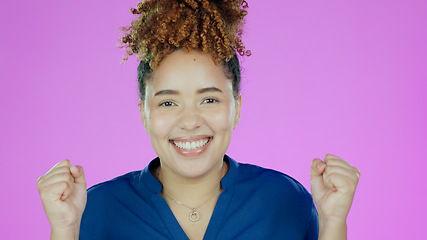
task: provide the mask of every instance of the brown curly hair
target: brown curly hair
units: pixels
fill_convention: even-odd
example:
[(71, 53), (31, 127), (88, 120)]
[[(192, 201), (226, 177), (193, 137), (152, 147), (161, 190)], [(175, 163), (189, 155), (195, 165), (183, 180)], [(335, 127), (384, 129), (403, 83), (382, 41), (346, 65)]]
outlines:
[(122, 27), (125, 35), (121, 40), (122, 47), (126, 48), (126, 55), (123, 60), (127, 60), (130, 55), (136, 54), (138, 59), (149, 64), (151, 69), (157, 68), (163, 57), (178, 48), (183, 48), (187, 53), (192, 49), (199, 49), (211, 55), (216, 63), (221, 63), (228, 62), (237, 52), (242, 56), (248, 56), (252, 53), (246, 50), (241, 40), (242, 28), (247, 11), (245, 10), (248, 6), (246, 0), (143, 0), (137, 6), (137, 8), (131, 8), (132, 14), (139, 15), (138, 19), (133, 21), (130, 27)]

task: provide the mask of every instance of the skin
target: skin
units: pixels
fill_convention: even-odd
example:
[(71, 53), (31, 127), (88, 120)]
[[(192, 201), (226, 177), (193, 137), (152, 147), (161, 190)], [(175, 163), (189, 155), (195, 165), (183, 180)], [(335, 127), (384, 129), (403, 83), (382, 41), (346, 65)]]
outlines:
[[(219, 182), (229, 169), (223, 161), (223, 157), (230, 143), (233, 130), (239, 122), (242, 99), (240, 95), (233, 96), (231, 80), (226, 77), (221, 66), (214, 64), (211, 56), (196, 50), (186, 53), (181, 50), (177, 50), (164, 58), (146, 85), (145, 100), (140, 100), (138, 104), (143, 124), (150, 138), (153, 147), (161, 161), (161, 166), (153, 173), (163, 185), (163, 196), (189, 239), (202, 239), (221, 190)], [(347, 231), (346, 219), (351, 206), (360, 174), (359, 170), (337, 156), (327, 154), (324, 159), (314, 159), (311, 168), (311, 191), (319, 213), (319, 239), (346, 239)], [(37, 184), (46, 214), (52, 227), (51, 239), (78, 239), (80, 222), (86, 201), (86, 186), (82, 166), (73, 166), (66, 160), (59, 163), (39, 179)], [(197, 206), (208, 200), (204, 205), (197, 209), (201, 217), (196, 223), (188, 221), (189, 209), (175, 203), (165, 196), (164, 192), (189, 206)], [(208, 143), (198, 150), (189, 151), (178, 148), (173, 142), (199, 141), (208, 138)]]
[(37, 185), (45, 212), (51, 226), (51, 239), (61, 239), (65, 240), (74, 239), (78, 239), (81, 218), (87, 201), (86, 183), (82, 166), (71, 166), (70, 160), (64, 160), (55, 165), (55, 166), (44, 175), (37, 180)]
[[(197, 51), (187, 54), (182, 50), (178, 50), (165, 58), (155, 72), (151, 80), (147, 82), (146, 91), (146, 100), (139, 103), (142, 121), (149, 135), (153, 147), (161, 160), (161, 170), (163, 174), (173, 177), (185, 178), (190, 181), (197, 182), (213, 172), (218, 171), (222, 168), (222, 159), (231, 141), (232, 130), (236, 127), (240, 116), (241, 97), (235, 98), (233, 97), (231, 80), (227, 79), (221, 66), (214, 64), (209, 56)], [(194, 157), (184, 156), (178, 153), (170, 140), (175, 139), (184, 139), (199, 136), (212, 138), (206, 151), (202, 154)]]
[[(221, 178), (225, 175), (227, 166), (221, 161), (230, 143), (233, 129), (237, 126), (240, 116), (241, 97), (234, 98), (231, 80), (226, 77), (222, 67), (214, 64), (210, 56), (197, 51), (187, 54), (182, 50), (177, 50), (164, 59), (146, 86), (145, 101), (140, 101), (139, 105), (142, 121), (149, 135), (153, 147), (161, 161), (158, 178), (163, 184), (164, 192), (189, 206), (197, 206), (218, 189)], [(188, 209), (178, 205), (165, 198), (171, 208), (184, 231), (192, 239), (202, 239), (210, 218), (204, 218), (194, 224), (188, 221)], [(203, 153), (192, 156), (182, 155), (170, 140), (183, 140), (201, 137), (207, 137), (211, 139)], [(209, 202), (203, 209), (198, 209), (202, 217), (211, 215), (216, 201), (217, 195), (214, 201)]]
[(319, 239), (325, 240), (330, 239), (347, 239), (347, 228), (346, 219), (352, 203), (361, 172), (343, 159), (327, 153), (323, 161), (320, 159), (313, 159), (311, 166), (311, 189), (312, 195), (318, 210), (319, 218)]

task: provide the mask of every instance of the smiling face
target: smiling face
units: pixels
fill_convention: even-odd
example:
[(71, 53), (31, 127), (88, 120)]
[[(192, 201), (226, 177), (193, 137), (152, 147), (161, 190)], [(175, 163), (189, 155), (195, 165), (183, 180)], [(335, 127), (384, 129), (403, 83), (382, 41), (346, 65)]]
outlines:
[(221, 169), (223, 157), (230, 143), (232, 132), (239, 120), (241, 104), (240, 94), (236, 99), (233, 95), (232, 81), (226, 77), (223, 67), (214, 63), (211, 56), (196, 50), (186, 53), (182, 50), (176, 50), (164, 58), (150, 79), (146, 82), (145, 101), (140, 100), (140, 108), (143, 124), (150, 137), (153, 148), (160, 158), (162, 171), (190, 178), (200, 177)]

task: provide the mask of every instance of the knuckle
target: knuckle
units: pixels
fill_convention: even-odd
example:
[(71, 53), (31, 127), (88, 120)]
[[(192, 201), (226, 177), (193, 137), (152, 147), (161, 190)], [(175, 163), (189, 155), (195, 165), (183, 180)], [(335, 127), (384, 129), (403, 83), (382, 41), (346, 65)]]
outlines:
[(41, 193), (43, 189), (41, 185), (41, 184), (38, 183), (37, 185), (37, 189), (39, 193)]
[(55, 170), (59, 172), (68, 172), (70, 168), (71, 167), (65, 166), (60, 166), (55, 169)]
[(354, 167), (353, 168), (356, 173), (358, 173), (359, 177), (360, 175), (360, 170), (358, 168)]
[(62, 172), (64, 173), (58, 173), (58, 179), (61, 181), (67, 182), (69, 184), (73, 182), (74, 182), (74, 178), (72, 177), (70, 173), (66, 172)]
[(65, 160), (61, 161), (61, 163), (65, 164), (69, 164), (71, 162), (67, 159), (63, 159)]
[(43, 181), (44, 177), (44, 175), (40, 176), (37, 180), (37, 185), (38, 185)]
[(62, 167), (66, 167), (70, 165), (70, 161), (68, 159), (64, 159), (66, 160), (63, 160), (56, 164), (53, 168), (54, 169), (60, 168)]
[(336, 155), (331, 154), (327, 154), (325, 157), (325, 159), (332, 160), (340, 159), (341, 158)]
[(72, 175), (68, 172), (61, 172), (56, 175), (60, 176), (64, 178), (67, 178)]
[(333, 166), (337, 164), (337, 163), (336, 159), (329, 159), (326, 161), (324, 162), (328, 165), (326, 166)]
[(58, 183), (58, 184), (60, 188), (65, 190), (70, 188), (71, 184), (67, 181), (62, 181)]
[(336, 166), (332, 166), (328, 165), (330, 166), (326, 166), (325, 171), (326, 174), (330, 174), (333, 173), (336, 168), (334, 167)]

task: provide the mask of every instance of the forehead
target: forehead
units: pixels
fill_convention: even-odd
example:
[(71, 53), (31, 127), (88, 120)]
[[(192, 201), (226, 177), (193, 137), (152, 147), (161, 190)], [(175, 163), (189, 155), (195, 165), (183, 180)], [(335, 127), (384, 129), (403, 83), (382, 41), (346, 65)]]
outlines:
[(224, 91), (232, 91), (232, 82), (225, 74), (223, 65), (215, 64), (211, 56), (195, 49), (186, 54), (183, 50), (176, 50), (164, 58), (157, 69), (155, 70), (151, 79), (147, 84), (148, 87), (156, 91), (164, 89), (179, 89), (188, 90), (209, 87), (213, 86), (221, 89)]

